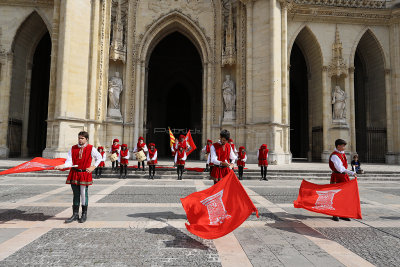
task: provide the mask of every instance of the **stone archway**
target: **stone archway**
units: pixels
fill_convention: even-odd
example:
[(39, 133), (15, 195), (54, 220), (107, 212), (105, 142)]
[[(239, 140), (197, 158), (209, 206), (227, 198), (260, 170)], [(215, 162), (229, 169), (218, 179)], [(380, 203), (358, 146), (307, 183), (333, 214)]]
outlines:
[(320, 47), (315, 36), (308, 27), (304, 27), (297, 36), (293, 44), (290, 55), (290, 147), (293, 159), (300, 159), (317, 161), (321, 160), (322, 149), (323, 145), (322, 140), (323, 133), (322, 122), (322, 93), (320, 89), (322, 82), (322, 55)]
[(9, 110), (9, 120), (7, 138), (10, 157), (27, 156), (40, 156), (46, 145), (48, 101), (49, 90), (50, 72), (51, 39), (47, 27), (45, 23), (38, 13), (33, 11), (21, 25), (17, 32), (12, 45), (13, 59)]

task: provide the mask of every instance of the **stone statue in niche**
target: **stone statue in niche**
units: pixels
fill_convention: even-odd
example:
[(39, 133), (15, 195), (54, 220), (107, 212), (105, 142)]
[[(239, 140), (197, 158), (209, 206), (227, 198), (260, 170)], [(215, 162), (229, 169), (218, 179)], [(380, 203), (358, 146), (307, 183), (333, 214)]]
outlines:
[(119, 72), (115, 72), (115, 76), (111, 77), (109, 81), (109, 89), (108, 94), (109, 98), (108, 109), (108, 117), (115, 118), (121, 118), (120, 105), (119, 101), (121, 92), (122, 92), (123, 88), (122, 80), (119, 76)]
[(339, 121), (343, 120), (344, 121), (346, 117), (346, 113), (345, 115), (346, 109), (346, 99), (347, 97), (345, 91), (340, 88), (337, 84), (332, 92), (332, 102), (331, 102), (333, 106), (333, 120)]
[(226, 75), (226, 79), (224, 82), (222, 87), (224, 104), (224, 120), (234, 120), (235, 118), (235, 102), (236, 98), (235, 89), (235, 85), (234, 81), (230, 79), (230, 75)]

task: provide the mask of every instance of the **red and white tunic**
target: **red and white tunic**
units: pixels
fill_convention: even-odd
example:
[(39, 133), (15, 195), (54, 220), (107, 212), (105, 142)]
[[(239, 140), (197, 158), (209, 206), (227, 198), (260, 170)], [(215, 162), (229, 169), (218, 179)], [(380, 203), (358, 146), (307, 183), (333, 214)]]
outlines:
[(211, 162), (211, 148), (212, 144), (208, 144), (202, 149), (202, 153), (203, 151), (207, 156), (207, 164), (211, 166), (215, 165)]
[(211, 147), (210, 151), (211, 157), (211, 161), (215, 166), (212, 170), (211, 175), (215, 180), (219, 180), (224, 177), (230, 172), (230, 168), (228, 167), (221, 167), (221, 163), (224, 162), (229, 163), (229, 159), (233, 164), (237, 158), (235, 154), (231, 148), (231, 146), (228, 142), (224, 145), (218, 142), (219, 143), (214, 143)]
[[(120, 144), (116, 144), (115, 146), (113, 143), (110, 149), (110, 152), (111, 154), (116, 153), (117, 155), (118, 157), (121, 149), (121, 148)], [(119, 159), (118, 160), (119, 162)]]
[(92, 160), (92, 156), (95, 160), (94, 166), (97, 167), (100, 163), (102, 159), (101, 154), (91, 145), (87, 144), (83, 146), (77, 145), (72, 146), (72, 147), (68, 154), (67, 159), (64, 165), (67, 168), (72, 167), (74, 164), (79, 166), (71, 168), (65, 184), (86, 185), (92, 185), (92, 173), (84, 171), (91, 166)]
[(240, 151), (238, 153), (238, 157), (237, 166), (241, 166), (244, 167), (245, 165), (246, 160), (247, 162), (247, 157), (246, 152)]
[(350, 181), (349, 174), (352, 175), (356, 174), (353, 171), (347, 170), (348, 166), (347, 159), (345, 154), (343, 151), (339, 151), (335, 149), (335, 151), (330, 155), (329, 162), (329, 166), (332, 171), (330, 182), (332, 184)]
[(177, 165), (185, 165), (185, 161), (187, 158), (186, 152), (185, 150), (181, 151), (178, 150), (175, 154), (174, 164), (175, 163)]
[(157, 158), (157, 149), (151, 150), (152, 149), (148, 150), (147, 159), (148, 164), (150, 165), (154, 165), (158, 163)]
[(263, 145), (258, 151), (257, 153), (258, 163), (259, 166), (268, 166), (268, 154), (269, 150)]
[(143, 150), (145, 153), (148, 152), (148, 149), (145, 143), (144, 142), (142, 143), (137, 143), (137, 144), (134, 149), (133, 152), (134, 153), (139, 152)]
[(102, 158), (102, 159), (99, 165), (97, 166), (100, 167), (105, 167), (106, 154), (103, 150), (102, 152), (99, 152)]
[(126, 150), (121, 150), (120, 152), (119, 159), (117, 159), (121, 162), (120, 163), (124, 165), (128, 165), (129, 163), (129, 154), (130, 156), (128, 148), (124, 149)]

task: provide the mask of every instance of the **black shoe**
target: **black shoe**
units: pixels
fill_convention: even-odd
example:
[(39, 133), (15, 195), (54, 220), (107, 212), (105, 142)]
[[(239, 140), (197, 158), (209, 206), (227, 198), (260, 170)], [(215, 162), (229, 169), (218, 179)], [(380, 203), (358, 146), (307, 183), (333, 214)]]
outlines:
[(73, 214), (69, 219), (65, 220), (65, 223), (70, 223), (74, 221), (78, 221), (79, 219), (79, 205), (74, 205), (72, 206), (73, 210)]
[(333, 216), (332, 219), (333, 220), (335, 221), (339, 221), (339, 218), (337, 216)]
[(350, 221), (350, 218), (347, 218), (341, 217), (339, 218), (345, 221)]
[(79, 218), (79, 223), (84, 223), (87, 219), (87, 206), (82, 205), (82, 215), (80, 219)]

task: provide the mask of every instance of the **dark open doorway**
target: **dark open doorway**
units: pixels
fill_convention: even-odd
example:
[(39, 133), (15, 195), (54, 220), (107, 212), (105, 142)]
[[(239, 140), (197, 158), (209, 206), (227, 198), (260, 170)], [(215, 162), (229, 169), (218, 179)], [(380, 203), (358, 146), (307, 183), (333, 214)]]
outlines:
[[(163, 39), (159, 42), (151, 54), (148, 66), (147, 117), (145, 128), (147, 132), (146, 137), (146, 143), (152, 142), (156, 144), (159, 157), (167, 157), (171, 155), (169, 144), (169, 136), (166, 131), (169, 127), (175, 131), (175, 137), (179, 135), (179, 128), (184, 135), (187, 130), (191, 129), (193, 139), (196, 145), (200, 148), (201, 142), (202, 118), (202, 62), (198, 51), (191, 41), (179, 32), (174, 32)], [(199, 159), (199, 149), (190, 156), (190, 159)]]
[(33, 58), (31, 86), (29, 110), (28, 134), (27, 138), (28, 156), (41, 156), (46, 146), (47, 127), (48, 105), (49, 91), (50, 71), (51, 49), (51, 41), (49, 33), (46, 33), (37, 45)]

